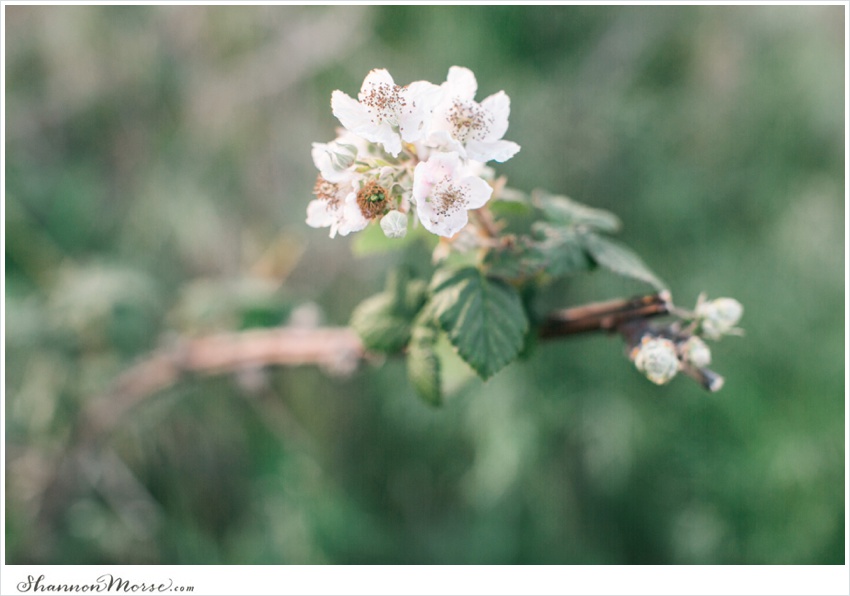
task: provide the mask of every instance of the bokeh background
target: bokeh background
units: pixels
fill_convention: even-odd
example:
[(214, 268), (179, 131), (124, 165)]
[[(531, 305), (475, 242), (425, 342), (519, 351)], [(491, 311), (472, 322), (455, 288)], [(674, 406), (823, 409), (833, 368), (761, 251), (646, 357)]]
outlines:
[[(5, 384), (7, 563), (273, 564), (290, 563), (804, 564), (844, 562), (844, 219), (844, 7), (359, 6), (123, 7), (6, 6)], [(406, 380), (402, 360), (367, 366), (347, 377), (312, 368), (268, 370), (186, 380), (149, 398), (115, 423), (81, 465), (85, 473), (55, 491), (56, 463), (77, 439), (80, 410), (143, 355), (180, 337), (295, 321), (344, 326), (357, 302), (378, 290), (386, 271), (400, 260), (427, 262), (420, 254), (356, 256), (351, 237), (334, 239), (303, 224), (315, 176), (309, 143), (335, 137), (329, 94), (338, 87), (353, 95), (369, 69), (386, 66), (400, 83), (423, 79), (440, 83), (452, 64), (470, 67), (478, 76), (480, 99), (503, 88), (513, 100), (508, 138), (522, 144), (522, 152), (498, 169), (519, 189), (545, 188), (615, 212), (626, 222), (622, 235), (668, 283), (678, 304), (691, 307), (700, 291), (741, 300), (746, 337), (726, 339), (714, 348), (715, 368), (727, 378), (726, 388), (712, 396), (684, 377), (658, 389), (635, 372), (616, 337), (586, 337), (546, 345), (485, 384), (457, 369), (448, 376), (449, 402), (436, 410), (419, 401)], [(598, 271), (555, 288), (560, 306), (645, 292), (647, 288)]]

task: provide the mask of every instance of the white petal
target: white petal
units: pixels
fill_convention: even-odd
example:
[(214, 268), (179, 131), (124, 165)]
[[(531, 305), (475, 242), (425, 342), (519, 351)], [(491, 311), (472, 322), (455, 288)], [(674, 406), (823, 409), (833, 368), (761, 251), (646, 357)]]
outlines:
[(520, 150), (520, 146), (514, 142), (502, 140), (491, 142), (486, 142), (471, 140), (466, 144), (466, 150), (468, 157), (475, 160), (484, 162), (492, 160), (503, 162), (511, 158)]
[(370, 131), (376, 127), (372, 121), (372, 116), (368, 108), (341, 91), (335, 90), (332, 94), (331, 104), (333, 113), (343, 125), (347, 129), (353, 133), (360, 135), (369, 140), (374, 140), (370, 138)]
[(336, 233), (336, 219), (335, 214), (329, 208), (329, 202), (325, 200), (313, 200), (308, 204), (307, 211), (307, 217), (306, 224), (314, 228), (331, 227), (330, 236), (332, 239)]
[(448, 95), (452, 98), (459, 98), (467, 100), (472, 100), (477, 92), (477, 82), (472, 71), (464, 67), (452, 66), (449, 70), (446, 81), (444, 85)]
[(442, 151), (455, 152), (462, 157), (466, 157), (466, 151), (463, 145), (451, 135), (449, 130), (441, 128), (440, 130), (433, 130), (428, 136), (425, 143), (430, 147), (436, 148)]
[(360, 231), (366, 227), (368, 221), (363, 215), (356, 201), (356, 193), (351, 193), (346, 198), (343, 206), (338, 228), (340, 235), (345, 236), (352, 232)]
[(406, 106), (400, 109), (398, 116), (399, 128), (402, 138), (408, 142), (415, 142), (427, 134), (433, 110), (442, 95), (441, 88), (426, 81), (417, 81), (409, 85), (403, 92), (403, 96), (406, 102)]
[(374, 142), (379, 143), (384, 147), (384, 149), (394, 157), (398, 156), (402, 148), (401, 139), (398, 133), (394, 131), (391, 125), (386, 122), (383, 122), (374, 128), (374, 133), (372, 137), (367, 136), (368, 139)]
[(493, 123), (489, 128), (488, 135), (482, 140), (489, 141), (494, 141), (502, 138), (507, 131), (510, 112), (510, 98), (502, 91), (488, 97), (481, 103), (481, 107), (488, 111), (493, 118)]
[(376, 86), (383, 84), (394, 86), (395, 84), (393, 78), (386, 69), (372, 69), (367, 75), (364, 80), (358, 97), (362, 101), (367, 94)]
[(373, 120), (373, 115), (369, 108), (356, 101), (341, 91), (334, 91), (332, 95), (332, 103), (333, 113), (350, 132), (360, 136), (371, 142), (382, 144), (385, 150), (395, 157), (401, 152), (401, 141), (399, 136), (386, 121), (376, 124)]
[(330, 204), (325, 200), (320, 200), (316, 199), (311, 201), (308, 205), (307, 210), (307, 217), (306, 224), (315, 228), (326, 227), (332, 224), (333, 218), (330, 212), (326, 207)]
[(474, 176), (470, 176), (459, 180), (458, 185), (466, 189), (467, 209), (476, 209), (484, 206), (491, 197), (493, 190), (489, 184), (481, 178)]

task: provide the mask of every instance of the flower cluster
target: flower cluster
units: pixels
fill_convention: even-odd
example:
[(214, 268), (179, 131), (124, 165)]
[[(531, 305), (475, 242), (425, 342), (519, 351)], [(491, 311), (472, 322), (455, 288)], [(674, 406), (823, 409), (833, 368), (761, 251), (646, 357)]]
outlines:
[(332, 143), (313, 143), (312, 156), (319, 173), (314, 189), (315, 199), (307, 206), (307, 224), (313, 227), (330, 227), (330, 236), (344, 235), (364, 229), (371, 221), (379, 221), (383, 231), (390, 238), (404, 237), (409, 223), (420, 222), (428, 232), (451, 238), (469, 223), (468, 211), (483, 207), (492, 196), (491, 172), (485, 163), (492, 160), (503, 162), (519, 152), (520, 146), (502, 138), (507, 130), (511, 102), (503, 90), (476, 103), (477, 81), (470, 69), (454, 66), (449, 69), (447, 80), (440, 85), (421, 80), (399, 87), (386, 69), (373, 69), (366, 77), (356, 100), (339, 90), (333, 92), (331, 102), (333, 113), (344, 127)]
[(703, 339), (718, 340), (727, 335), (738, 335), (742, 333), (736, 326), (743, 313), (743, 307), (737, 300), (730, 298), (718, 298), (708, 302), (702, 294), (698, 300), (695, 311), (691, 313), (685, 312), (684, 317), (691, 322), (683, 329), (678, 323), (662, 329), (646, 332), (628, 354), (638, 370), (651, 381), (659, 385), (668, 383), (682, 369), (703, 369), (711, 363), (711, 351)]

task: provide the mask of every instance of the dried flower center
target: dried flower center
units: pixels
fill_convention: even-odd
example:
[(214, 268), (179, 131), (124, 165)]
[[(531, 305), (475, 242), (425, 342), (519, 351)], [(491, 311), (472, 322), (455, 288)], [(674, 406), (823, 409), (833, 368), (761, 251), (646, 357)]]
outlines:
[(389, 195), (388, 191), (383, 187), (379, 185), (377, 181), (371, 180), (364, 185), (357, 194), (357, 203), (364, 217), (371, 219), (383, 214), (386, 209)]
[(313, 194), (320, 200), (324, 200), (329, 202), (328, 209), (335, 210), (339, 208), (339, 184), (330, 182), (319, 175), (313, 189)]
[(493, 117), (478, 105), (473, 102), (465, 102), (456, 98), (449, 112), (449, 120), (452, 124), (454, 135), (460, 142), (465, 143), (471, 137), (481, 139), (488, 133), (493, 122)]
[(373, 116), (372, 123), (379, 124), (385, 121), (392, 125), (398, 125), (398, 114), (408, 103), (401, 93), (403, 87), (386, 83), (379, 83), (374, 85), (365, 93), (361, 93), (359, 100), (372, 109)]

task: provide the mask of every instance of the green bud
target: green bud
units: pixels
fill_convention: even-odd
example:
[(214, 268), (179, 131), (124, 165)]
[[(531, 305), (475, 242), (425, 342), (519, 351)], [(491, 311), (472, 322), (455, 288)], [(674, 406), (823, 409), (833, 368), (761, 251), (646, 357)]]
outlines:
[(405, 215), (396, 210), (392, 210), (383, 217), (380, 222), (381, 227), (384, 233), (388, 238), (397, 239), (405, 237), (408, 223)]

